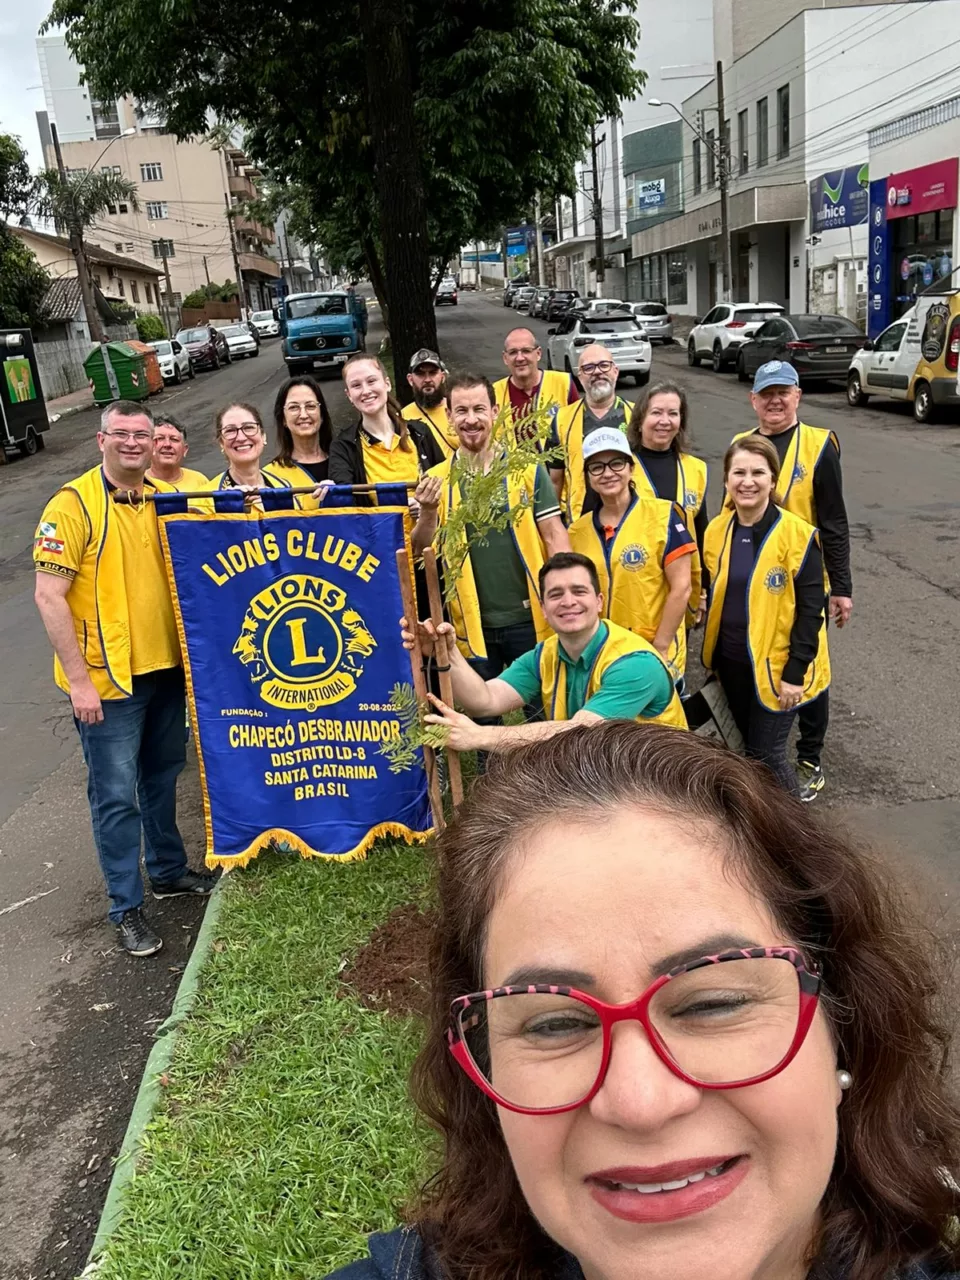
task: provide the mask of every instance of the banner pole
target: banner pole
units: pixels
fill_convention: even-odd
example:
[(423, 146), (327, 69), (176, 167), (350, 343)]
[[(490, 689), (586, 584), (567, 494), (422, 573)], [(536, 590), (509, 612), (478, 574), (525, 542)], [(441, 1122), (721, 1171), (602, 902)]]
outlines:
[[(411, 653), (411, 662), (414, 691), (419, 703), (427, 703), (427, 691), (423, 668), (423, 661), (418, 632), (418, 615), (407, 548), (403, 547), (395, 551), (405, 616), (411, 627), (414, 638), (414, 647)], [(438, 776), (436, 752), (425, 744), (422, 748), (428, 783), (428, 791), (436, 829), (441, 832), (445, 826), (441, 791)]]
[[(154, 502), (163, 498), (213, 499), (217, 493), (233, 492), (236, 490), (228, 488), (223, 490), (211, 490), (173, 491), (142, 493), (118, 489), (113, 495), (114, 502), (123, 505), (138, 505), (146, 501)], [(300, 495), (313, 494), (320, 485), (287, 487), (283, 486), (268, 487), (243, 490), (250, 496), (277, 493)], [(374, 493), (381, 487), (402, 488), (415, 491), (418, 482), (407, 482), (380, 486), (369, 484), (358, 484), (346, 486), (329, 486), (343, 489), (348, 488), (354, 493)]]
[[(436, 554), (433, 547), (426, 547), (422, 555), (432, 621), (437, 628), (444, 621)], [(439, 636), (436, 644), (439, 682), (442, 699), (450, 707), (455, 706), (450, 668), (450, 649), (455, 642), (446, 636)], [(460, 753), (447, 745), (444, 749), (447, 761), (452, 804), (455, 809), (463, 802), (463, 789)]]

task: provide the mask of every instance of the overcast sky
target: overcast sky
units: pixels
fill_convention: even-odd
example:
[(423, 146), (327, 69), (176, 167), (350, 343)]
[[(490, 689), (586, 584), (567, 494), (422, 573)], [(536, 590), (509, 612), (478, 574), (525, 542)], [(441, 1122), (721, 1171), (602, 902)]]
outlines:
[(39, 168), (43, 163), (35, 117), (36, 111), (45, 109), (35, 42), (39, 27), (49, 12), (51, 0), (0, 0), (0, 131), (18, 135), (27, 151), (32, 170)]

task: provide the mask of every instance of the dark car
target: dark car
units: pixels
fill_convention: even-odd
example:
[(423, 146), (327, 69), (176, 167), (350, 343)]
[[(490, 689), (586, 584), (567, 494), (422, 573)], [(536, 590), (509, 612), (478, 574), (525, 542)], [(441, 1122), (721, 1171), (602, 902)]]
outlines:
[(761, 365), (771, 360), (787, 361), (794, 366), (802, 383), (830, 379), (845, 380), (852, 356), (867, 342), (867, 334), (845, 317), (836, 315), (785, 314), (767, 320), (740, 348), (737, 358), (737, 372), (741, 381), (751, 381)]
[(448, 277), (440, 281), (435, 297), (435, 305), (458, 305), (457, 285), (453, 278)]
[(180, 330), (176, 335), (176, 339), (187, 349), (195, 369), (219, 369), (222, 364), (230, 364), (232, 359), (226, 338), (222, 332), (208, 323)]
[(561, 318), (566, 315), (580, 301), (580, 296), (577, 290), (553, 289), (545, 305), (543, 318), (549, 321)]

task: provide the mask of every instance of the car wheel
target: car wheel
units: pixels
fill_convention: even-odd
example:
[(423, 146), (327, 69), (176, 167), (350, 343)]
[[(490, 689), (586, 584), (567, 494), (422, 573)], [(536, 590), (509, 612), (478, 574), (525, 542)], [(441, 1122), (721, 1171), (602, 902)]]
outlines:
[(650, 378), (650, 373), (649, 371), (645, 373), (638, 371), (635, 375), (635, 383), (637, 387), (643, 387), (649, 384)]
[(550, 347), (549, 343), (546, 352), (546, 361), (545, 366), (547, 370), (553, 370)]
[(194, 364), (191, 359), (188, 363), (188, 379), (193, 380), (196, 376), (196, 370)]
[(742, 353), (738, 356), (737, 365), (737, 370), (738, 380), (742, 383), (748, 382), (749, 380), (746, 370), (744, 357)]
[(258, 349), (251, 353), (251, 358), (256, 358), (259, 354), (259, 349)]
[(860, 375), (858, 371), (853, 370), (848, 373), (846, 388), (846, 392), (848, 403), (853, 407), (860, 407), (864, 405), (868, 402), (869, 397), (863, 393)]
[(175, 384), (179, 385), (182, 381), (182, 376), (179, 364), (175, 364), (175, 373), (174, 380)]
[(719, 342), (715, 342), (712, 353), (712, 368), (715, 373), (723, 372), (725, 364), (723, 350)]
[(19, 446), (22, 455), (26, 457), (33, 456), (38, 452), (41, 447), (40, 439), (32, 427), (28, 427), (26, 436), (24, 440)]
[(700, 364), (700, 357), (697, 352), (694, 340), (691, 338), (688, 343), (687, 352), (688, 365), (692, 367), (698, 367)]
[(221, 366), (221, 362), (220, 355), (219, 351), (216, 351), (213, 358), (212, 368), (215, 370), (219, 370)]
[(916, 384), (913, 404), (914, 418), (919, 423), (931, 423), (936, 419), (937, 408), (933, 400), (930, 386), (927, 382), (921, 381)]

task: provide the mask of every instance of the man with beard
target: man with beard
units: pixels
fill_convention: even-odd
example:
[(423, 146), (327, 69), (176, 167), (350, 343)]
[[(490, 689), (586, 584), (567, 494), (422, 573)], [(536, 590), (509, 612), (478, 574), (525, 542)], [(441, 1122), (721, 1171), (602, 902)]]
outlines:
[[(550, 632), (541, 610), (537, 586), (540, 568), (553, 553), (569, 550), (569, 539), (561, 520), (556, 495), (543, 464), (532, 464), (504, 479), (501, 514), (523, 510), (521, 518), (503, 528), (485, 528), (480, 533), (469, 523), (464, 531), (468, 549), (459, 570), (448, 561), (457, 548), (445, 547), (444, 572), (448, 584), (456, 573), (456, 587), (448, 605), (461, 651), (486, 680), (493, 677)], [(444, 524), (469, 493), (473, 475), (488, 473), (499, 452), (491, 437), (497, 410), (494, 389), (484, 376), (465, 373), (448, 378), (446, 394), (449, 417), (458, 437), (458, 452), (424, 476), (414, 495), (421, 512), (412, 534), (412, 549), (417, 556), (433, 542), (438, 526)]]
[(600, 344), (591, 344), (580, 353), (578, 373), (583, 389), (583, 399), (560, 409), (557, 417), (555, 436), (549, 444), (562, 447), (562, 457), (549, 463), (551, 476), (565, 512), (568, 524), (574, 522), (587, 510), (594, 510), (595, 499), (586, 483), (583, 453), (584, 440), (596, 430), (607, 429), (626, 431), (632, 406), (617, 395), (618, 368), (609, 349)]
[(403, 408), (402, 415), (406, 420), (420, 420), (428, 426), (445, 459), (450, 457), (458, 447), (457, 437), (448, 420), (445, 399), (445, 384), (446, 368), (438, 354), (424, 347), (413, 354), (410, 363), (407, 381), (413, 392), (414, 400)]

